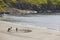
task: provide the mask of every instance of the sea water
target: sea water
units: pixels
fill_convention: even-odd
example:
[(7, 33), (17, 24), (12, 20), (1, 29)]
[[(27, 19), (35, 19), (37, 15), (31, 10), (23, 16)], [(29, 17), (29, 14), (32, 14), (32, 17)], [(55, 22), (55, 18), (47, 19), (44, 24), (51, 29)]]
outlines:
[(60, 15), (31, 15), (19, 16), (6, 15), (5, 15), (1, 18), (4, 18), (1, 20), (6, 21), (15, 23), (19, 23), (17, 24), (21, 23), (27, 25), (25, 24), (30, 25), (34, 25), (36, 27), (45, 27), (55, 29), (59, 29), (60, 31)]

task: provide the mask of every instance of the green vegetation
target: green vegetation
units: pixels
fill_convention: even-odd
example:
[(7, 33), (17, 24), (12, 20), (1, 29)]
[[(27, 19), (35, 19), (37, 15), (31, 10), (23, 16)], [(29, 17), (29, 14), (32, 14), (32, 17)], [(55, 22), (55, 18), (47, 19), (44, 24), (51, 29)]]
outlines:
[[(27, 2), (35, 4), (45, 4), (46, 3), (47, 5), (48, 1), (47, 3), (48, 0), (24, 0)], [(53, 5), (57, 5), (60, 4), (60, 0), (50, 0)]]
[(3, 0), (0, 0), (0, 11), (2, 11), (2, 6), (4, 5), (2, 1)]
[(35, 4), (43, 4), (47, 3), (47, 0), (24, 0), (27, 2)]
[[(8, 5), (2, 0), (0, 0), (0, 11), (5, 11), (3, 9), (4, 7), (8, 7)], [(5, 0), (8, 2), (16, 2), (16, 0)]]
[[(47, 4), (48, 3), (47, 0), (18, 0), (18, 1), (22, 2), (20, 1), (24, 2), (34, 4)], [(0, 11), (4, 10), (3, 9), (3, 7), (8, 7), (8, 5), (2, 0), (0, 0)], [(53, 5), (60, 5), (60, 0), (50, 0)], [(9, 2), (12, 3), (10, 2), (15, 3), (17, 0), (5, 0), (9, 3)]]
[(51, 0), (51, 1), (53, 5), (57, 5), (60, 4), (60, 0)]
[(6, 0), (9, 2), (13, 2), (13, 3), (17, 1), (15, 0)]

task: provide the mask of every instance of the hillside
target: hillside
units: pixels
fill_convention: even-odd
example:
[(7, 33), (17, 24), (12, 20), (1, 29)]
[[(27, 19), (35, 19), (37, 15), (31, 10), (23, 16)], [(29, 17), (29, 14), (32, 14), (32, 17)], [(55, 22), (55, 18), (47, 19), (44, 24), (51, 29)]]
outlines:
[(12, 7), (14, 6), (10, 3), (14, 3), (18, 2), (22, 3), (20, 2), (25, 3), (23, 2), (28, 3), (32, 3), (37, 4), (45, 2), (41, 0), (42, 1), (38, 0), (37, 1), (35, 0), (0, 0), (0, 11), (4, 11), (3, 8), (6, 7), (12, 6)]
[(24, 0), (27, 2), (35, 4), (42, 4), (47, 3), (47, 0)]
[(17, 1), (15, 0), (0, 0), (0, 11), (6, 11), (2, 9), (5, 7), (9, 7), (9, 4), (6, 3), (13, 2), (13, 3)]
[(4, 10), (2, 8), (7, 6), (4, 2), (3, 0), (0, 0), (0, 11)]
[[(47, 5), (51, 4), (54, 4), (52, 5), (54, 9), (56, 7), (54, 5), (59, 5), (57, 7), (59, 10), (60, 0), (0, 0), (0, 11), (6, 11), (2, 9), (5, 7), (10, 7), (19, 9), (24, 10), (41, 10), (40, 6), (41, 8), (42, 6), (42, 10), (45, 10), (47, 6)], [(49, 8), (51, 5), (48, 7)], [(48, 4), (48, 3), (49, 3), (50, 4)]]

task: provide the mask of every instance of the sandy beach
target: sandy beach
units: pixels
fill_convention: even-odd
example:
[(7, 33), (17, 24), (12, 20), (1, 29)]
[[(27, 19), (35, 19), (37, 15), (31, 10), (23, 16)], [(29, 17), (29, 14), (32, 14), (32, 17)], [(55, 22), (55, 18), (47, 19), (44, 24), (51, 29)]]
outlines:
[[(60, 31), (59, 30), (55, 30), (46, 28), (42, 27), (44, 28), (40, 27), (38, 28), (31, 26), (33, 25), (25, 25), (12, 23), (3, 21), (0, 21), (0, 40), (60, 40)], [(12, 28), (11, 32), (7, 32), (7, 30), (9, 27), (13, 27)], [(23, 30), (31, 30), (31, 32), (26, 32)], [(17, 27), (19, 30), (16, 32), (15, 28)]]

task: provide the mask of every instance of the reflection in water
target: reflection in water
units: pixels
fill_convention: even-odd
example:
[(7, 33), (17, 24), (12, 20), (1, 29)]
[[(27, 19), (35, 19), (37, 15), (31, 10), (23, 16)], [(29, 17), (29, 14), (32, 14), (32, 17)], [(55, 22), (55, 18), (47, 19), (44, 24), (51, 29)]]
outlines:
[(28, 15), (24, 17), (24, 16), (17, 17), (19, 16), (17, 16), (5, 15), (3, 17), (4, 22), (5, 21), (7, 21), (17, 23), (28, 24), (37, 26), (42, 27), (46, 27), (56, 29), (60, 29), (60, 16), (58, 15)]

